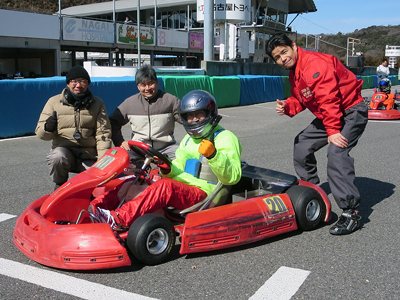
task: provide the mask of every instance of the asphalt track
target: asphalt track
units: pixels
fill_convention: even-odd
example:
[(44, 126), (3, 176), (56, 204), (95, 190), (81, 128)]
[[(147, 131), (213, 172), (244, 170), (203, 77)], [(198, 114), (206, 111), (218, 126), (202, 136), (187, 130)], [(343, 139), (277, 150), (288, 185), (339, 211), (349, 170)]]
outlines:
[[(177, 245), (172, 260), (162, 265), (148, 267), (134, 261), (132, 266), (110, 270), (79, 272), (59, 270), (40, 265), (26, 257), (16, 249), (11, 239), (16, 218), (33, 200), (52, 191), (54, 185), (49, 178), (45, 160), (50, 144), (34, 137), (0, 140), (0, 191), (0, 299), (226, 299), (272, 299), (276, 300), (297, 299), (400, 299), (400, 278), (399, 235), (400, 225), (398, 214), (400, 210), (398, 187), (399, 177), (400, 121), (370, 121), (365, 132), (358, 145), (350, 154), (355, 158), (356, 182), (363, 199), (359, 209), (364, 221), (364, 228), (348, 236), (331, 236), (328, 231), (330, 224), (336, 221), (339, 209), (333, 201), (333, 216), (329, 224), (309, 232), (294, 232), (252, 244), (221, 251), (181, 256)], [(275, 103), (265, 103), (242, 107), (224, 108), (219, 111), (223, 117), (221, 124), (239, 137), (243, 147), (242, 159), (252, 164), (294, 174), (291, 158), (293, 139), (299, 131), (309, 124), (313, 117), (309, 112), (304, 112), (291, 119), (275, 114)], [(322, 149), (317, 154), (321, 186), (329, 193), (326, 175), (326, 149)], [(183, 127), (177, 126), (176, 139), (182, 139), (184, 132)], [(363, 96), (372, 96), (373, 90), (363, 90)], [(129, 138), (129, 128), (124, 127), (124, 135)]]

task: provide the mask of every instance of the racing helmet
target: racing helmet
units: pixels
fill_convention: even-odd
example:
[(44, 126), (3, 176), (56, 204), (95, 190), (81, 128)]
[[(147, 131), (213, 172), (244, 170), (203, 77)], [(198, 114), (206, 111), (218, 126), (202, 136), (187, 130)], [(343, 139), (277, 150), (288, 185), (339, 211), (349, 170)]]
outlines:
[(380, 91), (385, 93), (388, 94), (391, 92), (391, 83), (389, 79), (384, 79), (379, 82), (379, 89)]
[[(188, 93), (181, 99), (181, 103), (179, 109), (179, 113), (181, 117), (184, 127), (186, 131), (192, 138), (197, 139), (202, 139), (208, 136), (217, 125), (222, 117), (218, 115), (218, 110), (215, 98), (211, 94), (206, 91), (202, 90), (195, 90)], [(190, 125), (187, 120), (187, 114), (190, 112), (201, 111), (199, 110), (203, 110), (206, 112), (206, 116), (204, 120), (199, 122), (192, 122)]]

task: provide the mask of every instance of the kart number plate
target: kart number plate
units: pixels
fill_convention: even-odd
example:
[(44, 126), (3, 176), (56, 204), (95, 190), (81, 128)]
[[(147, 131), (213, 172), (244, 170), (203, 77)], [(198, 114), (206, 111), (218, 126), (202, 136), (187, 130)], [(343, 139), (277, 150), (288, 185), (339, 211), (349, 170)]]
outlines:
[(101, 170), (105, 169), (106, 167), (112, 163), (115, 159), (116, 158), (108, 155), (105, 155), (93, 166)]
[(263, 200), (267, 205), (271, 214), (273, 215), (280, 214), (288, 212), (288, 210), (284, 202), (281, 198), (280, 196), (269, 196), (271, 197), (263, 198)]

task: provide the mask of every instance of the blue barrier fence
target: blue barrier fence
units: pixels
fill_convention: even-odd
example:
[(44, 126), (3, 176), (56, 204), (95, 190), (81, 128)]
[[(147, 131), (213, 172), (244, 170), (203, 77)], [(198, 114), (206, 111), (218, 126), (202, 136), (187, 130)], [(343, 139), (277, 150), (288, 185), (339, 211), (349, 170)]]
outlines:
[[(45, 104), (49, 98), (61, 92), (66, 86), (65, 77), (58, 77), (31, 79), (7, 80), (0, 80), (0, 110), (1, 114), (0, 123), (0, 138), (22, 135), (34, 132), (40, 114)], [(204, 80), (199, 81), (196, 75), (196, 79), (200, 86), (196, 86), (197, 89), (203, 89), (214, 92), (220, 107), (243, 105), (274, 101), (278, 99), (284, 99), (284, 95), (288, 95), (288, 86), (280, 76), (237, 75), (239, 76), (221, 77), (220, 81), (215, 77), (204, 76)], [(109, 114), (126, 98), (138, 92), (134, 76), (111, 78), (92, 78), (90, 88), (93, 94), (102, 98)], [(159, 81), (159, 89), (175, 94), (177, 87), (184, 86), (178, 81), (183, 80), (188, 81), (188, 76), (169, 78), (165, 81), (161, 75)], [(370, 88), (377, 87), (377, 76), (363, 76), (364, 82), (363, 88)], [(389, 76), (393, 85), (398, 85), (398, 76)], [(228, 91), (236, 90), (240, 95), (240, 99), (231, 93), (223, 93), (223, 90)], [(226, 94), (226, 99), (221, 98)]]

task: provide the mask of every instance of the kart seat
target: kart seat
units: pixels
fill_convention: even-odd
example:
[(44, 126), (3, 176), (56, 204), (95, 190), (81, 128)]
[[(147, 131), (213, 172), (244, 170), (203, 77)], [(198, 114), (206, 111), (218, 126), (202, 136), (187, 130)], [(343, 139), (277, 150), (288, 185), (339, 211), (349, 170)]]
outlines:
[(185, 217), (187, 213), (193, 212), (206, 209), (224, 205), (230, 197), (231, 193), (230, 193), (232, 186), (223, 185), (223, 184), (219, 182), (212, 192), (203, 200), (196, 204), (190, 207), (183, 210), (179, 210), (172, 207), (166, 208), (165, 212), (169, 217), (169, 218), (177, 220), (181, 219)]
[[(177, 219), (184, 217), (187, 213), (215, 207), (224, 205), (231, 197), (232, 193), (231, 194), (232, 185), (223, 185), (219, 180), (217, 184), (211, 193), (204, 199), (198, 203), (190, 207), (183, 210), (179, 210), (172, 207), (166, 208), (166, 214), (173, 218), (179, 217)], [(241, 161), (241, 166), (242, 170), (249, 166), (246, 161)]]
[(205, 209), (207, 208), (211, 208), (224, 205), (228, 201), (230, 194), (230, 193), (232, 186), (224, 185), (223, 185), (219, 191), (214, 197), (207, 207), (203, 208)]

